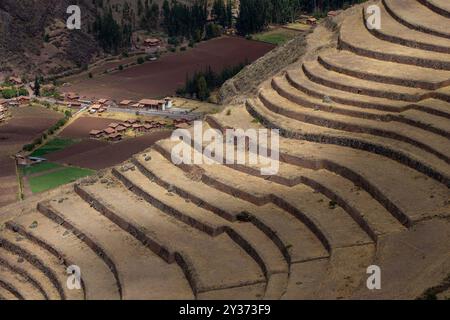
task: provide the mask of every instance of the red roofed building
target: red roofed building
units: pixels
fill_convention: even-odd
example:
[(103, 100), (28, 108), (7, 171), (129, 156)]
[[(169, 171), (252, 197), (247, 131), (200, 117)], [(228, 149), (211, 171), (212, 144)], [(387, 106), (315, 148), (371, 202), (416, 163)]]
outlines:
[(103, 134), (103, 130), (93, 130), (91, 131), (90, 132), (90, 136), (94, 138), (100, 138)]
[(66, 93), (65, 97), (67, 98), (65, 99), (72, 100), (77, 100), (81, 97), (79, 95), (73, 92), (68, 92), (70, 93)]
[(122, 140), (122, 135), (119, 133), (115, 133), (108, 135), (108, 140), (113, 141), (118, 141)]
[(119, 132), (124, 132), (128, 129), (127, 128), (121, 125), (120, 125), (116, 127), (116, 131)]
[(156, 38), (148, 38), (144, 40), (144, 45), (147, 47), (155, 47), (160, 45), (161, 44), (161, 40)]
[(22, 79), (19, 77), (15, 77), (13, 76), (9, 78), (9, 82), (15, 85), (22, 85), (23, 83)]
[(109, 135), (117, 132), (116, 131), (116, 130), (112, 128), (109, 127), (103, 130), (107, 135)]
[(120, 105), (123, 106), (129, 106), (133, 103), (132, 102), (131, 100), (124, 100), (120, 102)]

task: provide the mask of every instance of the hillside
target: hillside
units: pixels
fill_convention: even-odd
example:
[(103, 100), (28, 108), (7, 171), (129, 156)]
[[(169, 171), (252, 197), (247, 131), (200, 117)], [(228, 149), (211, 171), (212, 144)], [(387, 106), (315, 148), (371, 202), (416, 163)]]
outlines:
[[(19, 75), (27, 76), (35, 74), (52, 75), (74, 68), (79, 68), (91, 62), (93, 58), (102, 54), (101, 48), (90, 29), (95, 19), (95, 12), (104, 12), (110, 5), (116, 21), (120, 22), (122, 18), (122, 7), (125, 2), (129, 4), (131, 9), (136, 13), (138, 0), (122, 0), (100, 1), (104, 4), (100, 7), (98, 0), (95, 7), (92, 0), (84, 0), (78, 1), (82, 15), (82, 30), (69, 31), (65, 26), (68, 15), (66, 13), (67, 7), (73, 3), (68, 0), (44, 0), (40, 1), (30, 0), (17, 1), (13, 0), (1, 0), (0, 5), (0, 76), (13, 73)], [(163, 0), (152, 1), (161, 5)], [(188, 3), (191, 1), (178, 1), (182, 3)]]
[[(5, 0), (0, 2), (0, 72), (13, 72), (19, 74), (25, 74), (31, 72), (41, 72), (45, 74), (53, 74), (72, 67), (80, 66), (87, 63), (98, 51), (97, 44), (91, 35), (87, 34), (87, 24), (82, 24), (82, 31), (69, 32), (65, 27), (66, 9), (71, 2), (67, 0), (53, 0), (37, 1), (29, 0), (23, 1)], [(82, 8), (82, 19), (90, 20), (92, 13), (91, 1), (79, 1)], [(44, 37), (47, 32), (50, 36), (49, 41), (45, 42)]]
[[(232, 103), (222, 113), (208, 116), (203, 123), (203, 129), (256, 129), (275, 128), (280, 130), (279, 169), (273, 176), (261, 176), (261, 164), (174, 164), (171, 154), (178, 141), (164, 140), (120, 165), (74, 183), (2, 209), (0, 215), (1, 282), (0, 296), (9, 299), (428, 299), (449, 299), (450, 289), (450, 34), (448, 28), (449, 7), (441, 0), (381, 0), (354, 7), (320, 25), (304, 39), (297, 41), (303, 48), (283, 47), (296, 55), (285, 68), (281, 61), (265, 74), (281, 69), (275, 76), (268, 76), (253, 92), (250, 87), (233, 85), (242, 96), (233, 101), (232, 94), (224, 93)], [(364, 6), (377, 3), (381, 9), (383, 29), (370, 31), (364, 24)], [(77, 265), (83, 274), (81, 290), (69, 290), (66, 286), (66, 266)], [(367, 287), (368, 271), (373, 264), (381, 269), (381, 288), (372, 291)], [(255, 78), (252, 71), (277, 58), (270, 56), (247, 69), (233, 81)], [(209, 143), (186, 145), (192, 155), (204, 151)], [(235, 150), (248, 159), (251, 149)], [(278, 59), (285, 59), (283, 49)]]

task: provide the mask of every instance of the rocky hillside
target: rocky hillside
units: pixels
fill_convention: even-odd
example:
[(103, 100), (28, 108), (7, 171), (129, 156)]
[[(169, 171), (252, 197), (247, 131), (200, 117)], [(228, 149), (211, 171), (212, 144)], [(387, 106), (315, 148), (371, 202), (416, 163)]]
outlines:
[[(30, 72), (35, 73), (57, 73), (68, 68), (79, 66), (88, 62), (98, 52), (98, 48), (93, 37), (87, 33), (87, 23), (82, 24), (82, 31), (70, 31), (65, 28), (66, 10), (70, 4), (70, 0), (46, 0), (42, 1), (28, 0), (21, 1), (9, 0), (2, 0), (0, 4), (0, 72), (5, 73), (11, 72), (22, 75)], [(82, 19), (90, 21), (93, 15), (92, 1), (80, 0), (80, 5), (82, 9)]]
[[(96, 11), (100, 12), (110, 7), (116, 20), (120, 21), (124, 0), (104, 0), (100, 1), (84, 0), (77, 1), (82, 13), (82, 30), (69, 31), (65, 25), (67, 17), (66, 8), (74, 2), (67, 0), (24, 0), (20, 1), (12, 0), (1, 0), (0, 5), (0, 77), (10, 74), (25, 76), (32, 74), (56, 74), (69, 69), (80, 67), (90, 62), (97, 55), (102, 54), (101, 49), (94, 36), (90, 33), (95, 17)], [(127, 0), (131, 10), (136, 14), (138, 0)], [(162, 6), (163, 0), (152, 1)]]

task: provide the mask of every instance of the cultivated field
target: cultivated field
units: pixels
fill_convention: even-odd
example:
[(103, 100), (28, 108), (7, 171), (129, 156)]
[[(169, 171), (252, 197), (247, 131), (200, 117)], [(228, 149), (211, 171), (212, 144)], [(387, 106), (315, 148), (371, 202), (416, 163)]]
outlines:
[(116, 100), (131, 99), (138, 99), (152, 97), (162, 97), (174, 94), (178, 88), (184, 84), (187, 74), (192, 74), (209, 66), (218, 72), (227, 66), (235, 65), (247, 61), (252, 62), (275, 47), (271, 44), (248, 40), (236, 37), (224, 37), (200, 43), (194, 48), (183, 52), (169, 53), (161, 57), (158, 61), (150, 62), (130, 68), (120, 72), (98, 76), (92, 79), (86, 78), (76, 80), (62, 89), (66, 92), (75, 91), (86, 97), (95, 98), (105, 97)]
[(59, 163), (69, 165), (97, 170), (103, 169), (120, 163), (128, 159), (133, 155), (142, 151), (150, 147), (156, 142), (170, 136), (171, 131), (167, 130), (162, 130), (146, 134), (137, 138), (126, 139), (116, 143), (111, 143), (95, 140), (91, 140), (87, 139), (80, 143), (71, 146), (65, 149), (48, 155), (48, 160)]
[(113, 122), (117, 122), (117, 120), (109, 118), (89, 117), (80, 117), (68, 126), (61, 131), (60, 136), (64, 138), (81, 139), (88, 138), (90, 130), (101, 130), (106, 128), (109, 124)]
[(23, 146), (38, 137), (49, 127), (62, 117), (63, 114), (40, 107), (34, 106), (32, 107), (23, 107), (11, 109), (12, 119), (6, 123), (0, 126), (0, 207), (16, 200), (18, 193), (18, 184), (16, 174), (16, 169), (14, 161), (11, 156), (22, 149)]
[(281, 45), (299, 35), (300, 30), (296, 30), (288, 28), (280, 27), (279, 28), (275, 28), (271, 30), (260, 33), (253, 35), (253, 39), (260, 41), (269, 43), (275, 45)]

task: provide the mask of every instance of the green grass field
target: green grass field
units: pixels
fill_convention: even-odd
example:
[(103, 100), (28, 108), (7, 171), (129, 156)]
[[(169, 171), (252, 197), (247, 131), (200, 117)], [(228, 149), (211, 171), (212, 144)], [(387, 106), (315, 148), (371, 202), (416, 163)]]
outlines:
[(72, 139), (54, 138), (48, 142), (44, 145), (34, 151), (30, 156), (36, 157), (40, 157), (52, 152), (58, 151), (63, 149), (78, 142), (78, 141)]
[(26, 167), (22, 168), (22, 175), (27, 176), (35, 174), (62, 167), (62, 165), (56, 163), (48, 162), (44, 162), (28, 167)]
[(255, 40), (256, 40), (269, 43), (276, 45), (280, 45), (292, 39), (299, 34), (297, 31), (284, 29), (283, 28), (280, 28), (273, 30), (256, 34), (251, 37)]
[(29, 181), (31, 190), (33, 193), (37, 193), (52, 189), (65, 184), (70, 183), (78, 179), (91, 175), (95, 173), (95, 171), (87, 169), (71, 167), (67, 167), (67, 168), (50, 173), (30, 178)]

